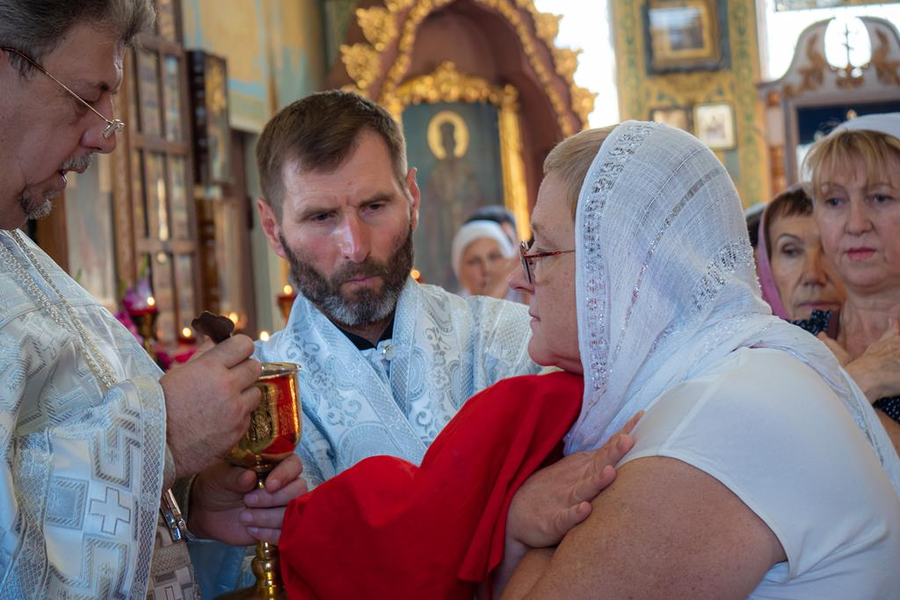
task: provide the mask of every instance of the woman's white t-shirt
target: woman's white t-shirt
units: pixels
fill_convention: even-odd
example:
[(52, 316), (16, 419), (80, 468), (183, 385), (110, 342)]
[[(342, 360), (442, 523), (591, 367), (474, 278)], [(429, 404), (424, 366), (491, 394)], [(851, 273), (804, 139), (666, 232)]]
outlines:
[(633, 433), (637, 444), (618, 466), (642, 457), (657, 456), (676, 458), (712, 476), (736, 494), (772, 531), (782, 544), (788, 560), (771, 568), (749, 598), (758, 599), (900, 599), (900, 499), (862, 431), (831, 389), (814, 370), (781, 350), (743, 349), (735, 352), (703, 376), (680, 384), (654, 400)]

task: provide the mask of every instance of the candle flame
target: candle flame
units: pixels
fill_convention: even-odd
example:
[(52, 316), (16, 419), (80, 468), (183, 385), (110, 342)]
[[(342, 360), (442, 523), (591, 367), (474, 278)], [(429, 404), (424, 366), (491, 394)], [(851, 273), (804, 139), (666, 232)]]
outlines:
[(419, 270), (417, 269), (412, 269), (410, 273), (410, 275), (413, 279), (417, 280), (420, 278), (421, 274)]
[(293, 291), (293, 289), (291, 285), (287, 284), (283, 286), (283, 294), (287, 296), (288, 296), (292, 295)]
[(259, 339), (264, 342), (269, 340), (270, 336), (269, 332), (265, 330), (262, 330), (259, 335)]
[(155, 298), (153, 296), (149, 296), (147, 299), (147, 305), (151, 307), (155, 306), (156, 302)]
[(182, 330), (182, 336), (185, 338), (191, 338), (192, 336), (192, 332), (190, 328), (185, 326)]
[(235, 324), (237, 324), (239, 320), (239, 315), (235, 312), (233, 311), (228, 314), (228, 318)]

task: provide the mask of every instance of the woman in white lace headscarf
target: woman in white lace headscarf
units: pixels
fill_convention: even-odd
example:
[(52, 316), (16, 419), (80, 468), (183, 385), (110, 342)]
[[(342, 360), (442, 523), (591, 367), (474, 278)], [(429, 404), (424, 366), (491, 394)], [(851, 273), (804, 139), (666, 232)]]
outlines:
[(514, 295), (506, 283), (507, 276), (515, 263), (515, 248), (499, 224), (488, 220), (476, 220), (465, 223), (455, 234), (451, 247), (451, 261), (453, 272), (461, 286), (460, 295), (464, 297), (480, 295), (518, 300), (507, 296)]
[[(626, 121), (608, 134), (594, 129), (564, 141), (547, 159), (545, 177), (532, 218), (535, 241), (510, 283), (532, 296), (533, 337), (528, 350), (537, 362), (584, 372), (585, 386), (582, 411), (565, 444), (569, 454), (597, 447), (639, 410), (647, 411), (633, 433), (636, 445), (619, 465), (616, 481), (593, 501), (591, 517), (567, 534), (555, 550), (532, 550), (520, 564), (503, 598), (629, 597), (896, 598), (900, 578), (896, 566), (900, 560), (900, 462), (871, 408), (822, 343), (773, 315), (760, 296), (752, 254), (736, 191), (721, 163), (698, 140), (679, 130), (656, 124)], [(576, 197), (578, 209), (566, 211)], [(521, 551), (511, 544), (507, 556)]]

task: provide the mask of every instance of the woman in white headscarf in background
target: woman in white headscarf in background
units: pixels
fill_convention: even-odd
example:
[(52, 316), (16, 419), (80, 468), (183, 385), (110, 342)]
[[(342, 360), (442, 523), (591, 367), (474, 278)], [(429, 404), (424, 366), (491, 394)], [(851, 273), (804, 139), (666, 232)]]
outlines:
[(518, 509), (539, 486), (523, 485), (511, 507), (505, 573), (523, 556), (503, 598), (895, 598), (900, 588), (900, 462), (873, 410), (822, 342), (774, 316), (761, 298), (751, 250), (736, 191), (722, 164), (698, 140), (676, 129), (652, 123), (626, 122), (610, 132), (591, 130), (564, 141), (550, 154), (532, 222), (535, 240), (510, 284), (530, 295), (533, 336), (528, 350), (534, 360), (584, 374), (583, 410), (566, 440), (567, 454), (597, 447), (639, 410), (647, 411), (632, 433), (636, 445), (617, 466), (617, 479), (592, 502), (591, 517), (568, 533), (555, 549), (532, 550), (516, 541)]
[(451, 257), (453, 271), (461, 286), (460, 294), (464, 297), (480, 295), (519, 301), (519, 296), (511, 291), (507, 283), (507, 277), (514, 265), (515, 249), (498, 223), (487, 220), (475, 220), (464, 224), (457, 232), (452, 242)]

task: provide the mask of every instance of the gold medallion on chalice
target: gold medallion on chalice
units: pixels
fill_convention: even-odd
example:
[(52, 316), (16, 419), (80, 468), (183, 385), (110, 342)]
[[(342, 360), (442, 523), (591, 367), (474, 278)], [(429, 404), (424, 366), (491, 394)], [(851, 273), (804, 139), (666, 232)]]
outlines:
[[(266, 475), (280, 462), (293, 453), (301, 438), (300, 397), (297, 375), (300, 366), (290, 363), (263, 363), (261, 376), (255, 384), (262, 392), (261, 402), (251, 416), (251, 421), (248, 431), (232, 449), (226, 458), (232, 464), (254, 470), (258, 478), (257, 489), (264, 489)], [(277, 545), (259, 541), (256, 546), (256, 555), (252, 562), (252, 570), (256, 578), (256, 584), (251, 587), (220, 596), (219, 599), (262, 599), (271, 600), (287, 598), (279, 573)]]

